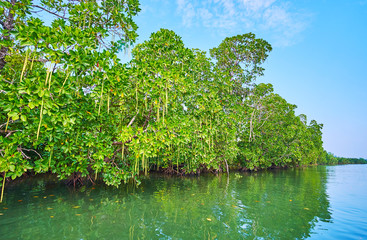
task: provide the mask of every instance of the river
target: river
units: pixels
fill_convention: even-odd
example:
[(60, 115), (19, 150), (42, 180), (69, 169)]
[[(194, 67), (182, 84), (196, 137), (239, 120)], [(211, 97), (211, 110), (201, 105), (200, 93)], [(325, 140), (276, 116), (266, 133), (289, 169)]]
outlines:
[(102, 185), (88, 186), (77, 189), (67, 187), (63, 184), (54, 180), (52, 176), (42, 176), (20, 180), (6, 186), (4, 202), (0, 204), (0, 233), (1, 239), (161, 239), (338, 239), (367, 239), (367, 165), (345, 165), (341, 166), (324, 166), (279, 170), (273, 170), (250, 173), (231, 173), (228, 178), (226, 174), (218, 175), (204, 175), (192, 177), (171, 177), (152, 174), (144, 178), (138, 188), (132, 185), (123, 185), (117, 188)]

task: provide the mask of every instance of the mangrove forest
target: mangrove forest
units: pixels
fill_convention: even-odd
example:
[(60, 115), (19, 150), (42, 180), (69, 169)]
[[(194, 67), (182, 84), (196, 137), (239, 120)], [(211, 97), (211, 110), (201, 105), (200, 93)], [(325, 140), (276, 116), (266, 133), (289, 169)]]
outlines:
[[(132, 181), (139, 183), (139, 176), (155, 171), (183, 175), (204, 172), (227, 172), (232, 169), (252, 170), (320, 164), (335, 163), (335, 157), (324, 150), (322, 139), (322, 124), (295, 113), (296, 105), (290, 103), (273, 91), (273, 85), (255, 82), (264, 72), (263, 65), (272, 49), (268, 42), (249, 33), (225, 38), (218, 46), (207, 52), (186, 47), (180, 36), (171, 30), (163, 29), (151, 34), (149, 39), (139, 44), (134, 44), (137, 38), (137, 26), (133, 19), (140, 11), (138, 0), (73, 1), (57, 0), (5, 0), (0, 2), (0, 176), (3, 191), (6, 182), (25, 175), (51, 173), (73, 185), (99, 180), (109, 185), (118, 186), (122, 183)], [(117, 54), (130, 48), (132, 56), (131, 62), (122, 63)]]

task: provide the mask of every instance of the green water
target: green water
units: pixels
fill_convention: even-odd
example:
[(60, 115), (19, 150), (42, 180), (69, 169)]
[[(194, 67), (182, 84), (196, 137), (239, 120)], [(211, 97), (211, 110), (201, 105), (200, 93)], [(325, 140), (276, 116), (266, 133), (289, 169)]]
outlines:
[(102, 186), (92, 186), (74, 190), (44, 177), (26, 179), (21, 182), (7, 186), (5, 200), (0, 206), (0, 239), (184, 239), (338, 239), (367, 239), (367, 167), (363, 165), (348, 166), (317, 167), (271, 171), (256, 173), (231, 174), (228, 179), (226, 175), (216, 176), (208, 175), (197, 177), (166, 177), (152, 175), (143, 180), (138, 189), (133, 186), (123, 186), (118, 189)]

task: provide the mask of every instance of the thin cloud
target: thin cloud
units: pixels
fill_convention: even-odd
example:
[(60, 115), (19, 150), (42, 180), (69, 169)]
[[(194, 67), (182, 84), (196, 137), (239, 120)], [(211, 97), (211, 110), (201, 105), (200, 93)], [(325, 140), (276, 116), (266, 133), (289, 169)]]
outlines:
[(178, 5), (177, 9), (178, 13), (182, 15), (182, 21), (183, 25), (187, 27), (191, 27), (194, 19), (197, 14), (197, 12), (194, 8), (192, 3), (190, 1), (184, 0), (177, 0), (177, 5)]
[(273, 44), (280, 46), (292, 45), (298, 39), (302, 32), (307, 28), (309, 21), (311, 15), (300, 10), (292, 8), (292, 5), (287, 0), (204, 0), (200, 1), (196, 0), (177, 0), (177, 12), (182, 18), (182, 25), (188, 28), (193, 27), (198, 27), (202, 26), (220, 34), (234, 34), (251, 31), (256, 32), (260, 31), (269, 36)]
[(247, 10), (250, 11), (255, 12), (255, 13), (267, 8), (273, 4), (277, 0), (242, 0), (242, 2)]
[(306, 29), (308, 24), (309, 24), (310, 14), (298, 12), (296, 13), (289, 11), (287, 6), (271, 6), (264, 11), (263, 16), (263, 24), (261, 27), (266, 31), (271, 31), (275, 40), (277, 44), (285, 46), (292, 44), (301, 33), (303, 31)]

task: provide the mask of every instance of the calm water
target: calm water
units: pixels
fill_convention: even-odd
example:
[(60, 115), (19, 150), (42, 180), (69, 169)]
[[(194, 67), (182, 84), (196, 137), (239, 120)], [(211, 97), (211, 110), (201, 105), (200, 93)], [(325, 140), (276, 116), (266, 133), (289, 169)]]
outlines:
[(346, 166), (316, 167), (254, 173), (215, 176), (188, 177), (184, 178), (173, 177), (151, 176), (143, 181), (138, 189), (131, 186), (123, 186), (118, 189), (102, 186), (92, 186), (74, 190), (44, 177), (26, 180), (20, 183), (7, 186), (5, 200), (0, 206), (0, 239), (165, 239), (330, 239), (367, 239), (367, 165), (348, 165)]

